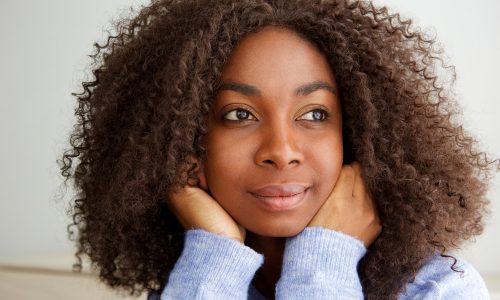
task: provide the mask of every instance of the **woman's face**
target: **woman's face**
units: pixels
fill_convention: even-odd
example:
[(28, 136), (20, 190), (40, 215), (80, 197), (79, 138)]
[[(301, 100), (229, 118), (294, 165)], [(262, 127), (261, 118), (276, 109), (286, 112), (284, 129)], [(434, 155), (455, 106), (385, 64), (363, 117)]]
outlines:
[(218, 92), (208, 122), (208, 132), (205, 138), (207, 155), (204, 167), (205, 180), (212, 195), (225, 210), (241, 225), (251, 232), (264, 236), (283, 237), (296, 235), (305, 228), (332, 191), (338, 177), (343, 161), (341, 108), (334, 76), (326, 59), (319, 50), (291, 31), (274, 27), (268, 27), (261, 31), (247, 36), (237, 45), (223, 71), (221, 80), (222, 86)]

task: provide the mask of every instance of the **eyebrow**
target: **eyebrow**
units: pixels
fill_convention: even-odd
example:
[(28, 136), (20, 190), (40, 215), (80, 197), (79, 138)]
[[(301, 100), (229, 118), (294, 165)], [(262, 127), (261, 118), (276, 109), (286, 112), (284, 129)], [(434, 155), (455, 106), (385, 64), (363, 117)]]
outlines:
[[(338, 91), (331, 85), (324, 81), (318, 80), (305, 84), (298, 86), (295, 91), (295, 95), (300, 96), (305, 96), (313, 92), (321, 89), (329, 91), (338, 97)], [(227, 90), (231, 90), (245, 95), (246, 96), (261, 96), (261, 91), (254, 86), (247, 84), (236, 82), (229, 81), (231, 82), (226, 82), (220, 85), (218, 91)]]

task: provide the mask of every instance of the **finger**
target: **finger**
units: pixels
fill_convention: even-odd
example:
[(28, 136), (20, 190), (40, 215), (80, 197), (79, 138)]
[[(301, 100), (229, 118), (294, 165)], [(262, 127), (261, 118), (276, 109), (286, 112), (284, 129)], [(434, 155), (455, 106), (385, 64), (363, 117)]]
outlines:
[(355, 177), (353, 185), (353, 194), (354, 198), (358, 199), (362, 199), (367, 194), (366, 189), (365, 182), (362, 176), (361, 171), (361, 166), (358, 161), (351, 164), (355, 173)]
[(201, 188), (185, 186), (178, 192), (172, 194), (170, 202), (174, 207), (175, 205), (177, 211), (181, 213), (186, 211), (190, 211), (194, 212), (199, 211), (206, 211), (219, 212), (224, 209), (219, 205), (217, 201)]
[(169, 200), (173, 205), (177, 204), (181, 202), (188, 202), (198, 191), (196, 187), (192, 187), (188, 185), (187, 185), (174, 192), (169, 193)]
[(353, 168), (349, 165), (343, 165), (339, 177), (332, 192), (332, 195), (337, 196), (352, 196), (354, 180), (355, 178), (355, 173)]
[(185, 203), (180, 199), (183, 199), (183, 196), (186, 192), (186, 187), (181, 188), (181, 189), (174, 192), (174, 191), (169, 192), (166, 200), (168, 208), (177, 218), (184, 228), (188, 225), (186, 220), (183, 214)]
[(174, 213), (180, 222), (185, 228), (198, 227), (200, 222), (199, 217), (195, 212), (200, 210), (203, 211), (210, 211), (211, 204), (205, 196), (204, 190), (197, 188), (185, 186), (178, 191), (169, 194), (169, 201), (167, 201), (168, 206), (170, 210)]

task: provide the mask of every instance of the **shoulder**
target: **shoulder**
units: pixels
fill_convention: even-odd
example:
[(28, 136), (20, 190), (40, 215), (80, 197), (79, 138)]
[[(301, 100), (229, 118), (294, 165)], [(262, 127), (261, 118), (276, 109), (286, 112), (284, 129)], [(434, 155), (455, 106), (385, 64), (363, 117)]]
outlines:
[(413, 299), (413, 298), (450, 299), (489, 299), (489, 294), (483, 279), (475, 268), (464, 260), (458, 258), (448, 257), (444, 257), (439, 254), (435, 254), (427, 260), (427, 262), (421, 267), (416, 276), (414, 281), (409, 283), (406, 287), (406, 290), (403, 299), (407, 297)]

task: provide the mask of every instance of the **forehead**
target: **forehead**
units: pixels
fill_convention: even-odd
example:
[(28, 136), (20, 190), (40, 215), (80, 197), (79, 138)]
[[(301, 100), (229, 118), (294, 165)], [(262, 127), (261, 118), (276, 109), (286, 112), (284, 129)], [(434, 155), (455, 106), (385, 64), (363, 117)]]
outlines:
[(288, 29), (273, 27), (267, 27), (242, 39), (235, 48), (223, 69), (221, 82), (236, 81), (250, 83), (263, 89), (280, 86), (295, 90), (295, 87), (306, 82), (321, 81), (334, 85), (335, 81), (333, 72), (324, 54), (311, 43), (293, 31)]

